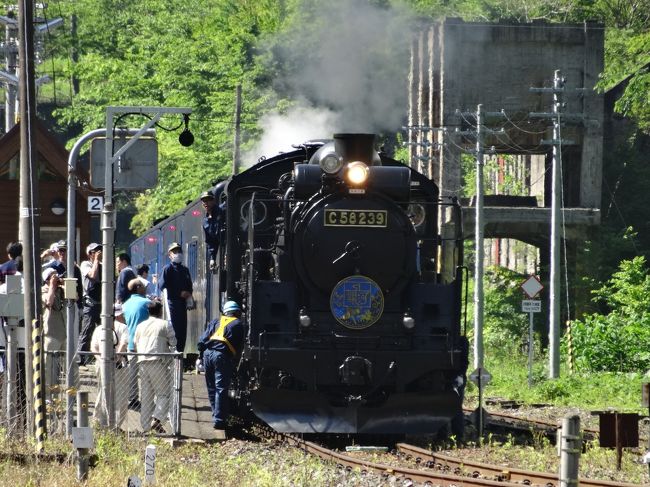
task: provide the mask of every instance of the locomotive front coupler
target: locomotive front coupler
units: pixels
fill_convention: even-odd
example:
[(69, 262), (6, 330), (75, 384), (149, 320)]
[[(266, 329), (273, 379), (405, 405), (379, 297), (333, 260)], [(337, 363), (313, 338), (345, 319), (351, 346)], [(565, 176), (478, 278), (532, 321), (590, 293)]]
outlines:
[[(360, 405), (364, 405), (368, 403), (368, 397), (370, 397), (375, 393), (383, 386), (387, 383), (390, 376), (392, 376), (396, 369), (396, 364), (393, 360), (389, 365), (384, 375), (372, 389), (364, 394), (358, 395), (349, 395), (345, 397), (345, 401), (346, 401), (348, 405), (358, 404)], [(359, 357), (351, 357), (354, 358), (361, 358)]]

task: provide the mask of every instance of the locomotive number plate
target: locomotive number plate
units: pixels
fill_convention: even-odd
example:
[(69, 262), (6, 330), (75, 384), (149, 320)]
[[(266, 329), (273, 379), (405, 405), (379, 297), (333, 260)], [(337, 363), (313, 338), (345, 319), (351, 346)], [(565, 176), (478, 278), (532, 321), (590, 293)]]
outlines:
[(354, 210), (332, 209), (325, 209), (324, 214), (324, 226), (369, 227), (387, 227), (387, 210)]

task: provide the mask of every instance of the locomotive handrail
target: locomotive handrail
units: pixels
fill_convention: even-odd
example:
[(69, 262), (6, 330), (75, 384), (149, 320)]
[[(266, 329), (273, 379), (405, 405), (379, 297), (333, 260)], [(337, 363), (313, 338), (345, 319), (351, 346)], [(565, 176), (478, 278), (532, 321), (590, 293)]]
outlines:
[(262, 341), (267, 332), (263, 331), (258, 334), (258, 363), (261, 364), (262, 362)]
[(458, 268), (465, 271), (465, 277), (464, 281), (465, 291), (465, 304), (464, 325), (464, 329), (463, 333), (466, 337), (467, 331), (467, 322), (468, 296), (468, 292), (469, 268), (463, 265)]

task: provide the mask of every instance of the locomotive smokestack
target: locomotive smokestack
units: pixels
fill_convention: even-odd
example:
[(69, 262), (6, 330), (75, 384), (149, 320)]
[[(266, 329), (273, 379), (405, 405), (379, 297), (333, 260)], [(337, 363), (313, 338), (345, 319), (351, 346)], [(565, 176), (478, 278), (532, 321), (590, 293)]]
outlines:
[(334, 142), (336, 151), (343, 159), (347, 163), (353, 161), (359, 161), (363, 162), (369, 166), (373, 165), (374, 153), (374, 144), (375, 134), (353, 134), (341, 133), (339, 134), (334, 134)]

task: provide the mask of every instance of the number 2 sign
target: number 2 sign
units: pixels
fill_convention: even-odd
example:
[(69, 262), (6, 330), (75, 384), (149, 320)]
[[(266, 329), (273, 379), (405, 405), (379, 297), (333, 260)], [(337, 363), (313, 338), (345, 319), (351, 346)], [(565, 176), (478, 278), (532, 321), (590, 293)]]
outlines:
[(91, 213), (99, 213), (102, 211), (103, 205), (103, 197), (101, 196), (89, 196), (88, 199), (88, 212)]

